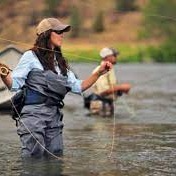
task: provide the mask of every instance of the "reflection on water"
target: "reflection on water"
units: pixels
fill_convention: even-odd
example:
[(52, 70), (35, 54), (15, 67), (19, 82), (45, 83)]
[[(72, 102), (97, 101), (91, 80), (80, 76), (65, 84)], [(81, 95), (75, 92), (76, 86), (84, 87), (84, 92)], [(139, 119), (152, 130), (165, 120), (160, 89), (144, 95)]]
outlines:
[[(63, 159), (59, 160), (53, 159), (46, 159), (22, 161), (20, 155), (20, 143), (16, 131), (15, 123), (8, 114), (0, 114), (0, 165), (0, 175), (5, 176), (11, 175), (16, 176), (69, 176), (127, 176), (176, 176), (176, 120), (175, 116), (176, 112), (176, 91), (176, 77), (168, 77), (160, 82), (145, 85), (141, 83), (133, 89), (129, 96), (123, 97), (116, 102), (115, 127), (113, 118), (104, 118), (87, 116), (85, 111), (82, 107), (83, 99), (76, 95), (67, 95), (65, 102), (66, 106), (64, 110), (64, 121), (65, 125), (64, 134), (64, 139), (65, 147)], [(174, 71), (174, 66), (169, 65), (165, 67), (154, 65), (144, 69), (144, 66), (142, 69), (134, 65), (119, 67), (122, 80), (130, 81), (131, 80), (135, 83), (144, 81), (141, 79), (151, 79), (152, 75), (157, 77), (160, 70), (165, 73)], [(87, 74), (91, 66), (82, 66), (79, 70), (87, 68)], [(112, 146), (113, 129), (115, 131), (113, 148)], [(144, 76), (149, 72), (153, 74), (148, 77)], [(81, 76), (86, 76), (85, 70)], [(136, 67), (141, 74), (137, 74)], [(74, 66), (79, 68), (79, 64)]]
[(63, 162), (62, 160), (46, 159), (33, 159), (29, 160), (29, 159), (25, 161), (22, 161), (22, 173), (21, 171), (20, 176), (29, 176), (33, 175), (38, 176), (42, 175), (40, 176), (60, 175), (63, 171)]
[[(0, 154), (0, 175), (29, 176), (33, 175), (38, 176), (51, 175), (49, 176), (61, 175), (65, 176), (68, 175), (72, 176), (73, 175), (87, 175), (111, 175), (109, 176), (128, 175), (132, 176), (141, 175), (149, 175), (168, 176), (176, 174), (176, 131), (176, 125), (146, 124), (116, 124), (115, 129), (115, 139), (111, 157), (109, 157), (112, 143), (112, 133), (113, 125), (110, 119), (91, 119), (90, 123), (89, 118), (85, 117), (84, 121), (84, 125), (78, 128), (73, 127), (67, 127), (64, 134), (65, 138), (65, 150), (63, 160), (49, 159), (22, 161), (19, 152), (19, 145), (17, 137), (5, 139), (6, 133), (13, 134), (14, 131), (8, 132), (8, 129), (3, 129), (4, 133), (4, 137), (0, 142), (1, 147)], [(71, 121), (78, 120), (73, 117)], [(66, 118), (71, 118), (71, 113), (70, 115)]]

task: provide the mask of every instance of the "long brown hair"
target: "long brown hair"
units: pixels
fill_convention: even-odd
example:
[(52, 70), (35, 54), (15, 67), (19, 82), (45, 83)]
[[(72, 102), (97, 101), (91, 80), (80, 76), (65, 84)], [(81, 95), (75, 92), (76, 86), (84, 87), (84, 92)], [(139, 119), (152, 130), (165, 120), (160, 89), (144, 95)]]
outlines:
[(49, 30), (39, 35), (36, 40), (34, 46), (31, 50), (35, 53), (38, 58), (44, 69), (45, 70), (51, 70), (56, 73), (57, 73), (56, 69), (55, 68), (55, 64), (54, 57), (55, 57), (59, 67), (62, 75), (67, 76), (67, 71), (69, 68), (68, 64), (66, 60), (63, 56), (60, 47), (55, 47), (54, 50), (51, 48), (51, 44), (50, 37), (52, 30)]

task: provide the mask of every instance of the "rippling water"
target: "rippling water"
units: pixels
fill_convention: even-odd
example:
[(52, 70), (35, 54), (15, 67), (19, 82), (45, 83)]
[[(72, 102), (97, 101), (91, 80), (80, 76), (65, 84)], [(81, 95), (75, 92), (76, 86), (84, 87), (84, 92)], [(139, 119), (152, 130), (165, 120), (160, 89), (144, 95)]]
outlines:
[[(121, 65), (117, 66), (117, 73), (120, 82), (128, 81), (134, 85), (129, 95), (121, 97), (115, 104), (115, 118), (104, 118), (88, 116), (87, 111), (83, 108), (83, 101), (81, 96), (70, 94), (65, 98), (64, 119), (65, 126), (64, 133), (64, 139), (65, 147), (63, 159), (58, 160), (53, 158), (49, 159), (22, 161), (20, 157), (20, 143), (16, 131), (15, 124), (8, 114), (1, 114), (0, 117), (0, 175), (5, 176), (13, 175), (14, 176), (54, 176), (58, 175), (67, 176), (127, 176), (125, 175), (134, 176), (176, 176), (176, 78), (175, 74), (176, 70), (176, 65)], [(73, 68), (83, 80), (91, 71), (95, 65), (89, 64), (74, 64)]]

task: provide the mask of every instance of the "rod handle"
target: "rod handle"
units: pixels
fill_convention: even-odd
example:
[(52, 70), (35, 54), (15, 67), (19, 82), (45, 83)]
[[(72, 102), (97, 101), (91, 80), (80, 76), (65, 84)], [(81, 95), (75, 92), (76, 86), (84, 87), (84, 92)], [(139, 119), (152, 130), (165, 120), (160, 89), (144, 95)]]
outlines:
[(9, 69), (7, 67), (1, 66), (0, 67), (0, 75), (5, 76), (7, 76), (9, 73)]

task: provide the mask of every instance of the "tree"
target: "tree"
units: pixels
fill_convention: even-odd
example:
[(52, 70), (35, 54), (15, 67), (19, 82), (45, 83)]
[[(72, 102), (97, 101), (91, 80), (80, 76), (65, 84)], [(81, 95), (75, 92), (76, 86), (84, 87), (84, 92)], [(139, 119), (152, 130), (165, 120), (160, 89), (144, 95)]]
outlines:
[(103, 12), (102, 11), (98, 12), (98, 13), (93, 24), (93, 31), (96, 32), (103, 32), (105, 28), (104, 27), (104, 19)]
[(1, 4), (5, 4), (6, 2), (6, 0), (1, 0), (0, 3)]
[(176, 1), (174, 0), (150, 0), (148, 4), (144, 10), (144, 18), (145, 18), (144, 22), (146, 30), (146, 32), (148, 31), (151, 35), (151, 36), (155, 35), (156, 36), (163, 36), (163, 35), (168, 39), (175, 37), (176, 37), (176, 22), (174, 18), (176, 17)]
[(79, 10), (76, 6), (72, 6), (71, 9), (70, 26), (71, 24), (72, 28), (70, 36), (73, 38), (74, 38), (78, 37), (80, 35), (81, 27), (81, 19), (80, 15)]
[(116, 6), (116, 10), (121, 12), (125, 12), (137, 10), (137, 7), (135, 3), (135, 0), (115, 0)]
[(30, 14), (28, 22), (27, 22), (29, 26), (33, 26), (37, 25), (38, 21), (39, 13), (37, 11), (33, 10), (32, 10), (31, 14)]
[(58, 12), (57, 11), (57, 6), (63, 1), (61, 0), (45, 0), (46, 7), (45, 12), (46, 15), (49, 16), (57, 16)]
[(144, 23), (145, 27), (144, 29), (146, 34), (151, 37), (154, 36), (160, 38), (162, 38), (166, 39), (160, 44), (159, 48), (154, 48), (150, 49), (150, 53), (153, 58), (157, 61), (162, 62), (176, 62), (176, 53), (175, 49), (176, 37), (176, 18), (175, 20), (176, 14), (176, 1), (174, 0), (150, 0), (148, 4), (144, 10)]

